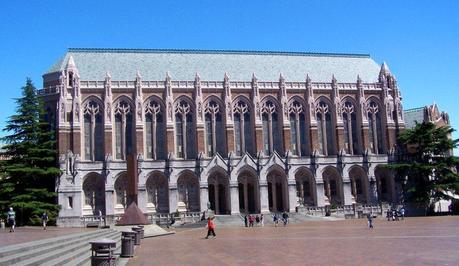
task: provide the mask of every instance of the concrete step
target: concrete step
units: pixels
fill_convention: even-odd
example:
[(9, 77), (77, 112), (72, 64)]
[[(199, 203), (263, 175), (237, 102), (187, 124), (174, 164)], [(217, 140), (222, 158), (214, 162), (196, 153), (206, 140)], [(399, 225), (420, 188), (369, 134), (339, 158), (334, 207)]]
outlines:
[(39, 256), (44, 256), (51, 253), (64, 249), (77, 243), (84, 242), (85, 244), (87, 240), (101, 238), (109, 234), (113, 233), (113, 230), (110, 229), (106, 230), (100, 230), (95, 231), (90, 234), (85, 234), (67, 239), (61, 240), (63, 239), (54, 238), (46, 239), (48, 240), (37, 247), (36, 243), (32, 244), (33, 249), (26, 248), (25, 250), (17, 249), (15, 253), (11, 255), (4, 257), (0, 259), (0, 265), (22, 264), (26, 261), (32, 260)]
[(51, 244), (55, 242), (65, 242), (80, 238), (87, 236), (94, 235), (102, 232), (104, 230), (95, 230), (93, 231), (80, 233), (76, 233), (52, 238), (48, 238), (41, 240), (34, 241), (1, 247), (0, 250), (0, 259), (9, 256), (13, 255), (19, 252), (23, 252), (41, 247), (45, 245)]
[[(83, 242), (79, 243), (58, 252), (63, 255), (58, 256), (52, 255), (55, 259), (45, 261), (42, 265), (61, 265), (65, 264), (70, 263), (71, 266), (76, 264), (75, 260), (81, 260), (85, 257), (88, 261), (91, 256), (91, 251), (89, 242), (98, 238), (95, 238), (88, 241)], [(110, 233), (103, 237), (111, 239), (121, 243), (121, 234), (117, 231)], [(117, 245), (118, 247), (118, 242)]]
[[(90, 266), (91, 264), (91, 256), (92, 254), (90, 248), (89, 250), (85, 250), (81, 252), (70, 261), (63, 264), (61, 263), (56, 265), (71, 266)], [(117, 240), (113, 239), (117, 241), (115, 252), (114, 250), (115, 257), (118, 261), (119, 256), (121, 252), (121, 237)]]

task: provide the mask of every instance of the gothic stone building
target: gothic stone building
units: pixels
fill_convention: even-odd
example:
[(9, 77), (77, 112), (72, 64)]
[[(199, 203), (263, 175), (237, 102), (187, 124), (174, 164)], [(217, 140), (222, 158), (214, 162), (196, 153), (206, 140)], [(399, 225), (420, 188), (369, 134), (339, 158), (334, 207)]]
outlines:
[(396, 133), (404, 127), (401, 96), (395, 79), (386, 64), (378, 65), (368, 55), (274, 52), (106, 49), (70, 49), (44, 76), (44, 87), (40, 92), (44, 99), (49, 118), (56, 130), (62, 173), (57, 183), (58, 199), (61, 206), (59, 221), (60, 225), (76, 225), (83, 218), (101, 210), (108, 217), (116, 217), (124, 212), (126, 205), (126, 155), (135, 152), (138, 158), (138, 206), (147, 214), (206, 211), (208, 202), (217, 215), (245, 213), (294, 212), (299, 205), (311, 208), (396, 201), (398, 190), (391, 173), (383, 166), (389, 162), (396, 146)]

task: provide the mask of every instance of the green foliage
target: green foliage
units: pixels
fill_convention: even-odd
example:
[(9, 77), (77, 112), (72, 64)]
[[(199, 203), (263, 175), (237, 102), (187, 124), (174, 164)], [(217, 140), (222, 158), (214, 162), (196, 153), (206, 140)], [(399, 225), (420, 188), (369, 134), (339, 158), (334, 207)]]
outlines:
[(10, 117), (4, 130), (11, 134), (1, 139), (5, 144), (2, 154), (6, 159), (0, 163), (0, 172), (5, 174), (0, 180), (0, 209), (5, 210), (11, 206), (16, 210), (18, 224), (34, 224), (33, 220), (47, 210), (50, 219), (56, 218), (59, 208), (56, 202), (56, 195), (54, 188), (56, 178), (60, 173), (57, 163), (57, 153), (55, 147), (54, 133), (45, 118), (43, 105), (31, 80), (27, 79), (26, 85), (22, 89), (22, 97), (16, 100), (16, 114)]
[(407, 200), (427, 207), (430, 203), (438, 201), (441, 199), (451, 199), (451, 193), (455, 194), (459, 194), (459, 176), (456, 171), (457, 160), (452, 155), (452, 150), (458, 146), (459, 140), (455, 140), (451, 139), (451, 134), (454, 130), (448, 126), (444, 127), (437, 127), (432, 123), (417, 124), (413, 129), (406, 130), (400, 134), (399, 139), (403, 152), (400, 156), (398, 162), (388, 166), (395, 170), (399, 179), (404, 186), (404, 193)]

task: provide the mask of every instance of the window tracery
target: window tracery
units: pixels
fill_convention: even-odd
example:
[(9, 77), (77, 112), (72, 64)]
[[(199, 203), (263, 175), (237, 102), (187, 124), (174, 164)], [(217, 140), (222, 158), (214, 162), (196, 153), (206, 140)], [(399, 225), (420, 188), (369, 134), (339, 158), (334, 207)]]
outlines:
[(91, 161), (101, 161), (104, 159), (104, 155), (103, 148), (104, 148), (103, 141), (104, 139), (103, 134), (102, 109), (100, 105), (96, 102), (94, 100), (90, 100), (85, 104), (83, 108), (84, 129), (84, 159)]
[(334, 135), (332, 122), (332, 118), (329, 105), (323, 101), (319, 101), (316, 107), (316, 117), (318, 125), (319, 148), (319, 152), (324, 155), (331, 155), (335, 154), (334, 143), (333, 139)]
[(289, 104), (288, 112), (290, 124), (291, 144), (291, 150), (293, 154), (299, 156), (303, 156), (308, 153), (307, 140), (308, 135), (307, 133), (305, 115), (304, 109), (301, 103), (297, 101), (294, 101)]
[(160, 104), (153, 100), (149, 100), (145, 106), (145, 125), (146, 147), (146, 157), (150, 159), (165, 159), (165, 138), (164, 140), (165, 133), (164, 114)]
[(224, 131), (223, 116), (221, 112), (221, 109), (218, 103), (214, 101), (210, 101), (206, 103), (204, 110), (205, 116), (206, 143), (206, 150), (208, 157), (213, 156), (217, 151), (221, 155), (225, 156), (225, 149), (226, 145), (224, 141)]
[(370, 101), (367, 105), (367, 113), (369, 125), (369, 130), (370, 150), (375, 154), (380, 154), (383, 150), (383, 146), (382, 125), (381, 114), (379, 106), (376, 102)]
[(126, 159), (126, 155), (132, 152), (132, 146), (133, 126), (131, 105), (125, 100), (122, 100), (117, 102), (114, 108), (115, 124), (115, 144), (116, 142), (115, 153), (116, 159), (124, 160)]
[(175, 120), (176, 142), (176, 154), (178, 158), (183, 158), (187, 159), (196, 157), (196, 150), (195, 135), (193, 114), (191, 106), (187, 101), (183, 100), (177, 102), (175, 106)]
[(251, 125), (251, 111), (247, 103), (241, 100), (234, 105), (233, 110), (234, 117), (235, 145), (236, 155), (240, 156), (246, 152), (253, 153), (254, 152), (253, 147), (253, 129)]

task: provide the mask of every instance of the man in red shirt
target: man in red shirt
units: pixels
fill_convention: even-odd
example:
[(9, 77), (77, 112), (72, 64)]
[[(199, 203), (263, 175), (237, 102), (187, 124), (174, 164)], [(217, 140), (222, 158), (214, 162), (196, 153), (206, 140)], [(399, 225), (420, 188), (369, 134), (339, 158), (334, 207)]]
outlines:
[(212, 234), (214, 238), (216, 237), (215, 230), (214, 232), (215, 227), (215, 223), (212, 221), (214, 220), (209, 217), (208, 218), (207, 225), (208, 231), (207, 236), (204, 238), (208, 239), (208, 237)]

